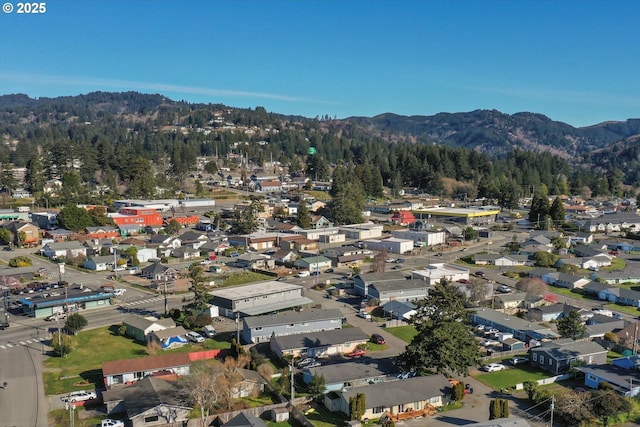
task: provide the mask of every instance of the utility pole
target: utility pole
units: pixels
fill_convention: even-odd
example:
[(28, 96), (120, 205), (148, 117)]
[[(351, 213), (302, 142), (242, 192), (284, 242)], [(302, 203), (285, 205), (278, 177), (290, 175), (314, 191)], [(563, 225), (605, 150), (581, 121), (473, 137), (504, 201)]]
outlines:
[(555, 405), (555, 395), (552, 395), (551, 399), (550, 412), (550, 427), (553, 427), (554, 407)]
[(168, 308), (167, 289), (167, 277), (165, 273), (164, 278), (164, 313), (166, 317), (168, 313)]
[(291, 406), (294, 406), (294, 395), (295, 391), (294, 382), (294, 358), (292, 355), (290, 365), (290, 402)]

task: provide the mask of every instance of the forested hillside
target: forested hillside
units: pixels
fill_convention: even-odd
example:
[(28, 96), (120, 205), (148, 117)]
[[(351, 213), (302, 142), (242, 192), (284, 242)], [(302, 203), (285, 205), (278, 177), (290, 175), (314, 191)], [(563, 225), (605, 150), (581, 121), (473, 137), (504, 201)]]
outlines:
[[(114, 196), (149, 197), (157, 195), (157, 188), (180, 189), (187, 174), (195, 169), (197, 157), (218, 157), (216, 165), (237, 169), (264, 168), (265, 173), (282, 173), (276, 163), (288, 174), (304, 174), (316, 180), (328, 180), (339, 165), (351, 176), (357, 177), (365, 196), (382, 197), (383, 186), (395, 191), (403, 187), (416, 187), (432, 195), (464, 198), (489, 197), (507, 207), (515, 205), (517, 198), (539, 190), (554, 194), (623, 194), (628, 191), (623, 185), (638, 186), (638, 174), (625, 174), (621, 157), (633, 153), (620, 151), (616, 160), (588, 154), (594, 147), (611, 147), (613, 142), (639, 133), (640, 120), (605, 124), (579, 129), (530, 113), (508, 115), (493, 111), (435, 115), (431, 117), (405, 117), (388, 114), (370, 118), (333, 119), (293, 117), (267, 112), (264, 108), (240, 109), (220, 105), (177, 102), (160, 95), (94, 92), (83, 96), (31, 99), (23, 95), (0, 96), (0, 122), (3, 148), (0, 152), (0, 164), (27, 168), (27, 188), (37, 194), (46, 178), (59, 177), (72, 189), (67, 200), (90, 201), (95, 193), (89, 190), (100, 185)], [(5, 175), (0, 187), (16, 186)], [(317, 151), (309, 156), (310, 146)]]

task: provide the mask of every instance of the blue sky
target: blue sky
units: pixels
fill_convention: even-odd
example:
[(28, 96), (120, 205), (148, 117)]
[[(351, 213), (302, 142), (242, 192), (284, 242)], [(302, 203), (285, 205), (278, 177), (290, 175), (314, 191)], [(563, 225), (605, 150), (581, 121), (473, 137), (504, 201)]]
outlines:
[(530, 110), (576, 126), (640, 117), (640, 1), (556, 1), (534, 0), (474, 1), (332, 0), (246, 1), (128, 0), (46, 0), (46, 13), (38, 15), (16, 14), (17, 2), (10, 0), (15, 11), (0, 14), (0, 94), (25, 93), (34, 97), (72, 95), (98, 90), (160, 93), (173, 99), (245, 107), (263, 106), (269, 111), (307, 116), (371, 116), (387, 112), (415, 116), (493, 108), (510, 114)]

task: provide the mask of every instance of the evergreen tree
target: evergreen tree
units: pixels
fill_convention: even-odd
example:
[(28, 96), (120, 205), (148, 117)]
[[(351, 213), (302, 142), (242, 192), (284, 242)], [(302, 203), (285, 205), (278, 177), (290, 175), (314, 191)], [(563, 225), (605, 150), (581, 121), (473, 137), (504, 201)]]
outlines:
[(297, 218), (297, 225), (303, 229), (311, 229), (311, 218), (305, 201), (301, 201), (298, 211)]
[(533, 224), (539, 225), (540, 221), (544, 221), (545, 217), (548, 215), (550, 207), (548, 199), (546, 194), (535, 193), (532, 201), (528, 219)]
[(561, 225), (565, 220), (565, 211), (564, 206), (562, 200), (558, 197), (556, 197), (553, 202), (549, 210), (549, 215), (556, 226)]
[(46, 178), (44, 172), (44, 167), (42, 163), (41, 159), (39, 155), (33, 155), (27, 164), (27, 169), (25, 177), (25, 182), (29, 191), (35, 196), (36, 193), (42, 193), (46, 182)]
[(417, 329), (417, 333), (405, 350), (399, 357), (400, 364), (408, 370), (426, 371), (433, 369), (440, 373), (446, 373), (467, 374), (469, 366), (476, 364), (480, 355), (477, 341), (473, 337), (470, 328), (468, 314), (464, 305), (465, 300), (463, 294), (444, 280), (433, 286), (426, 298), (417, 302), (416, 314), (411, 318), (410, 322)]
[(203, 268), (198, 264), (193, 263), (189, 267), (189, 277), (191, 284), (190, 290), (194, 292), (194, 299), (192, 307), (199, 311), (206, 309), (209, 305), (209, 297), (206, 275), (205, 277)]
[(63, 228), (77, 232), (94, 225), (93, 221), (88, 211), (72, 204), (67, 204), (57, 215), (57, 223)]
[(572, 310), (569, 314), (565, 316), (558, 320), (557, 325), (557, 330), (562, 338), (566, 338), (579, 339), (587, 337), (587, 331), (586, 327), (583, 322), (579, 313), (577, 310)]

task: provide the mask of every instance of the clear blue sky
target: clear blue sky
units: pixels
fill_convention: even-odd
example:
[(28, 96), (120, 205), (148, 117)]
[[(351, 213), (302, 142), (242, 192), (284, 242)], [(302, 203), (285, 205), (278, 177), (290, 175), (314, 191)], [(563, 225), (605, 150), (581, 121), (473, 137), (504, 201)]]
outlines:
[(33, 97), (72, 95), (98, 90), (160, 93), (173, 99), (245, 107), (263, 106), (269, 111), (313, 117), (327, 114), (333, 117), (370, 116), (388, 112), (412, 116), (493, 108), (508, 113), (531, 111), (577, 126), (640, 117), (640, 0), (587, 1), (506, 0), (502, 1), (304, 0), (218, 1), (159, 0), (149, 1), (46, 0), (46, 13), (38, 15), (16, 14), (17, 1), (8, 0), (14, 7), (12, 14), (0, 13), (0, 94), (25, 93)]

